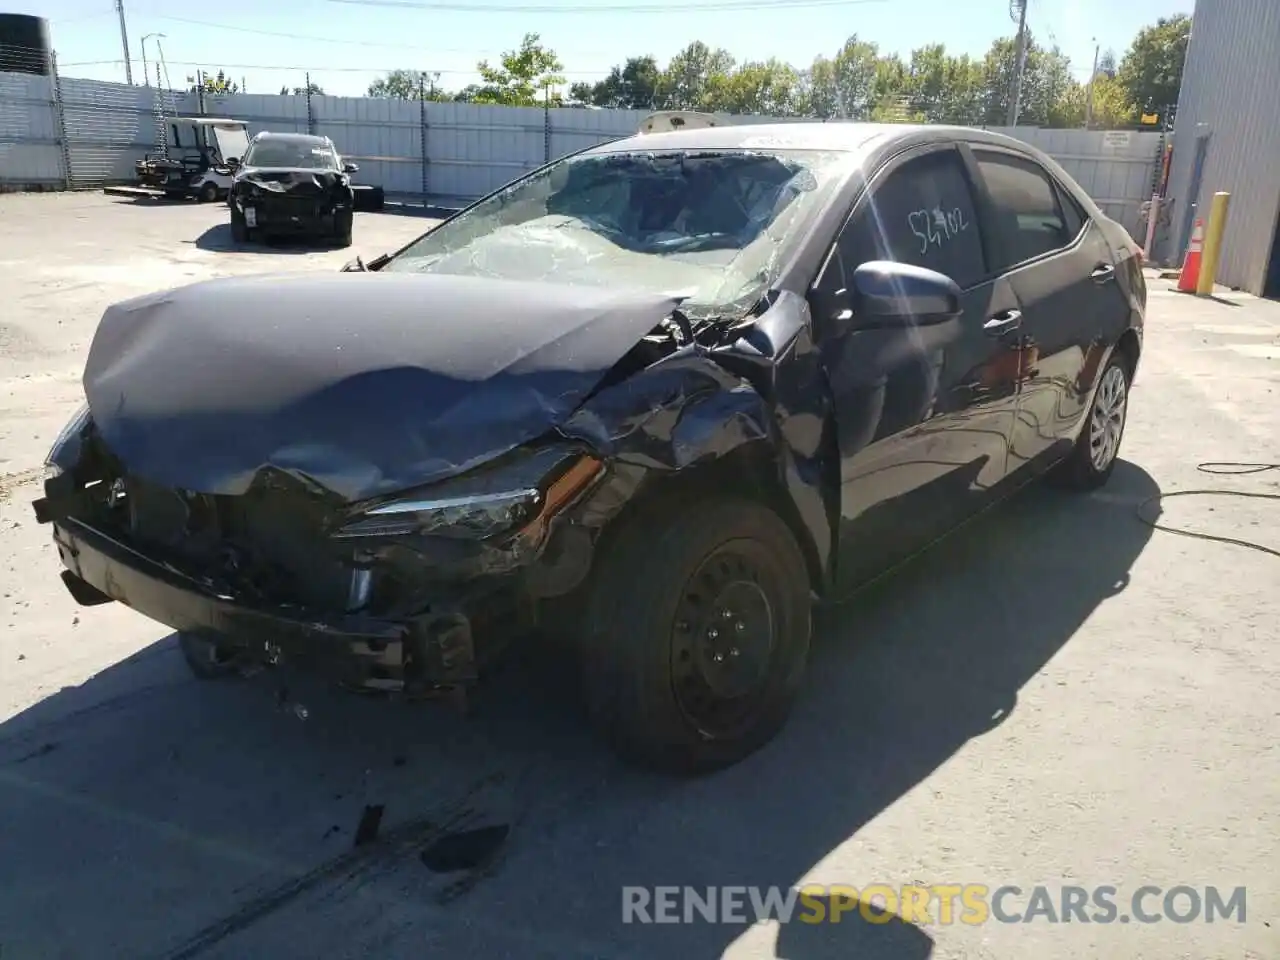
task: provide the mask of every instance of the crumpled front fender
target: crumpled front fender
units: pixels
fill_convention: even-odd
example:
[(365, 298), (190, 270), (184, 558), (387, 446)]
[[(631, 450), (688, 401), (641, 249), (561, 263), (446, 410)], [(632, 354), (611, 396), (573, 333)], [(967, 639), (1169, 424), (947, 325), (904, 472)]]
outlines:
[[(779, 496), (783, 513), (810, 559), (816, 587), (824, 584), (832, 550), (831, 494), (824, 485), (825, 470), (820, 397), (826, 397), (819, 383), (809, 384), (812, 403), (796, 403), (792, 390), (774, 391), (772, 360), (751, 349), (737, 357), (755, 354), (757, 375), (748, 380), (751, 363), (734, 363), (734, 349), (722, 352), (688, 345), (623, 382), (599, 391), (560, 427), (560, 434), (588, 443), (612, 465), (609, 479), (575, 510), (574, 522), (592, 528), (603, 528), (635, 498), (665, 482), (679, 482), (680, 476), (734, 455), (747, 454), (750, 463), (767, 463), (770, 486)], [(795, 342), (789, 339), (783, 346), (794, 363)]]

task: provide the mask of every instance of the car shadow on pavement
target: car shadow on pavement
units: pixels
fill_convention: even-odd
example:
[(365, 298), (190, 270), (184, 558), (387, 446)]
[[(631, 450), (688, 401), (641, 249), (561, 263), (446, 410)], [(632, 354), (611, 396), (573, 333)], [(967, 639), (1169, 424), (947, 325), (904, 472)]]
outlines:
[[(624, 886), (796, 888), (818, 864), (975, 739), (1016, 714), (1020, 692), (1101, 604), (1121, 592), (1151, 532), (1133, 510), (1159, 488), (1140, 467), (1121, 461), (1103, 495), (1075, 496), (1035, 485), (841, 606), (819, 611), (809, 682), (790, 724), (776, 741), (733, 769), (687, 782), (624, 768), (585, 729), (570, 670), (537, 647), (526, 648), (477, 692), (469, 719), (442, 707), (367, 699), (263, 674), (246, 683), (192, 681), (171, 637), (0, 724), (0, 863), (22, 866), (0, 874), (0, 928), (17, 955), (114, 956), (375, 956), (478, 955), (714, 958), (743, 937), (773, 939), (775, 955), (793, 960), (924, 960), (934, 947), (929, 929), (882, 915), (874, 903), (843, 913), (840, 923), (787, 922), (774, 928), (742, 923), (623, 923)], [(438, 844), (499, 825), (506, 843), (449, 872), (438, 872)], [(915, 876), (822, 876), (823, 882), (853, 885), (915, 883)], [(971, 811), (938, 797), (937, 818), (964, 824)], [(380, 838), (353, 848), (359, 824)], [(923, 882), (985, 881), (948, 875)]]
[(230, 222), (213, 225), (193, 241), (199, 249), (212, 252), (254, 254), (304, 254), (320, 252), (335, 249), (332, 245), (323, 240), (304, 238), (292, 238), (279, 240), (268, 243), (255, 239), (245, 243), (238, 243), (232, 238)]

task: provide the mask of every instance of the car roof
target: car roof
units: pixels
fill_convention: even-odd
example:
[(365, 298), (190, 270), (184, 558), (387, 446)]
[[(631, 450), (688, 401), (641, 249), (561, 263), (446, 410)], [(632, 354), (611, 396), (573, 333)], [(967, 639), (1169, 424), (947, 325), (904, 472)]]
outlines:
[(295, 133), (262, 131), (255, 136), (254, 140), (278, 140), (284, 142), (307, 143), (332, 143), (329, 137), (325, 136)]
[(1005, 135), (972, 127), (892, 123), (781, 121), (783, 122), (729, 125), (637, 134), (611, 141), (584, 151), (584, 155), (626, 152), (728, 150), (812, 150), (870, 154), (924, 143), (962, 141), (1003, 146), (1040, 156), (1040, 152), (1024, 142)]
[(198, 125), (231, 126), (243, 127), (247, 125), (243, 121), (227, 118), (219, 118), (203, 116), (193, 117), (178, 116), (172, 118), (172, 122), (177, 123), (186, 123)]

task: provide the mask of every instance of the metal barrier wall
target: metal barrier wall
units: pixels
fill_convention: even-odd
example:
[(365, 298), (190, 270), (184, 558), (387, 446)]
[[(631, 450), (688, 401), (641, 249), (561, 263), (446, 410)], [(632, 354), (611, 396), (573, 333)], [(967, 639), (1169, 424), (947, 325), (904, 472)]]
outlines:
[[(472, 200), (555, 157), (634, 132), (648, 111), (480, 106), (464, 103), (309, 95), (209, 95), (79, 79), (0, 73), (0, 188), (62, 181), (69, 187), (89, 187), (130, 181), (135, 160), (161, 145), (157, 107), (162, 96), (166, 113), (201, 113), (245, 120), (252, 134), (262, 130), (313, 132), (331, 137), (342, 154), (362, 167), (356, 181), (382, 185), (389, 197), (437, 202)], [(1150, 199), (1162, 144), (1158, 132), (1065, 130), (1019, 127), (993, 128), (1038, 147), (1054, 157), (1107, 212), (1139, 237), (1143, 232), (1142, 205)], [(738, 122), (785, 122), (787, 118), (739, 117)], [(60, 153), (60, 172), (52, 166)]]

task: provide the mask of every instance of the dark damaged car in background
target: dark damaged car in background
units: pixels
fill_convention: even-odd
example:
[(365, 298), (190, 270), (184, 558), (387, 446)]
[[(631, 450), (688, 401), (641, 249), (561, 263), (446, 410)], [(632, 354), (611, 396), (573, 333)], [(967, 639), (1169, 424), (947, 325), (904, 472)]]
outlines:
[(268, 241), (282, 236), (326, 238), (345, 248), (352, 243), (355, 193), (349, 177), (359, 171), (356, 164), (343, 162), (329, 137), (289, 133), (262, 132), (253, 137), (242, 160), (233, 167), (234, 173), (228, 196), (232, 237), (238, 244), (255, 239)]
[(175, 629), (198, 676), (232, 673), (242, 665), (294, 661), (356, 688), (438, 695), (470, 686), (505, 649), (540, 630), (573, 639), (591, 717), (623, 755), (669, 771), (702, 772), (739, 761), (778, 733), (803, 682), (814, 600), (839, 600), (1035, 475), (1087, 490), (1106, 482), (1116, 462), (1141, 345), (1146, 293), (1137, 246), (1053, 160), (1014, 139), (964, 128), (798, 124), (669, 131), (610, 142), (549, 164), (456, 214), (398, 252), (327, 275), (237, 276), (140, 297), (109, 308), (96, 331), (83, 379), (88, 404), (55, 441), (37, 518), (52, 525), (68, 588), (80, 604), (118, 600)]

